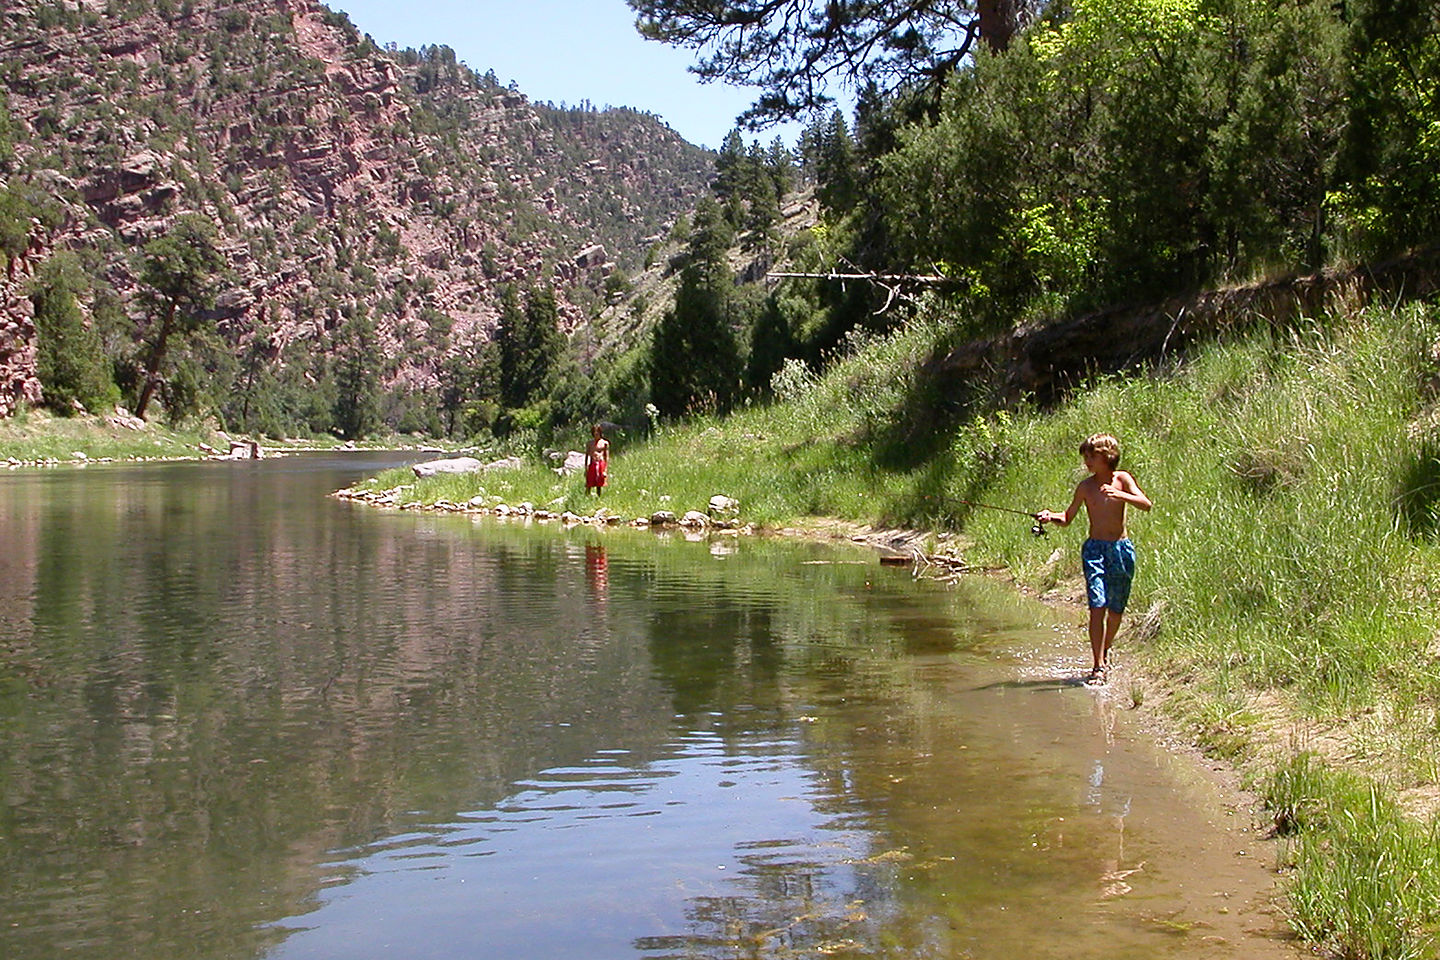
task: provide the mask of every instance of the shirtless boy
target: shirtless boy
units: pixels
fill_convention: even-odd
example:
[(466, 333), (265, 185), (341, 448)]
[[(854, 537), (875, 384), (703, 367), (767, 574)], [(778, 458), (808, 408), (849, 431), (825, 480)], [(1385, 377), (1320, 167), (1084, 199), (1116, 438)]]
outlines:
[(1068, 527), (1083, 504), (1089, 519), (1089, 536), (1082, 548), (1082, 566), (1086, 582), (1089, 617), (1088, 628), (1094, 666), (1084, 682), (1093, 685), (1106, 683), (1109, 666), (1109, 653), (1128, 600), (1135, 569), (1135, 549), (1126, 534), (1126, 505), (1133, 505), (1148, 512), (1153, 505), (1129, 473), (1119, 470), (1120, 452), (1118, 441), (1111, 435), (1095, 434), (1080, 444), (1079, 452), (1090, 475), (1078, 484), (1072, 502), (1064, 512), (1041, 511), (1037, 516), (1039, 522)]
[(586, 450), (586, 469), (585, 473), (587, 493), (592, 491), (599, 497), (607, 481), (609, 442), (603, 437), (601, 424), (597, 423), (592, 426), (592, 439)]

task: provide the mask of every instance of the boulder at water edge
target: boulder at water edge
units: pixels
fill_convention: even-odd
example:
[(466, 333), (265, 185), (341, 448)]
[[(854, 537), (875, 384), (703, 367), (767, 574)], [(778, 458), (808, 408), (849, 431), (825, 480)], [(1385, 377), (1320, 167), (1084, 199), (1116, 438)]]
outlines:
[(739, 507), (739, 501), (726, 495), (716, 495), (711, 497), (709, 501), (709, 513), (711, 517), (725, 519), (733, 518), (738, 515)]
[(416, 464), (411, 468), (418, 479), (442, 474), (459, 474), (476, 472), (482, 469), (483, 465), (479, 460), (471, 457), (458, 457), (456, 458), (440, 459)]

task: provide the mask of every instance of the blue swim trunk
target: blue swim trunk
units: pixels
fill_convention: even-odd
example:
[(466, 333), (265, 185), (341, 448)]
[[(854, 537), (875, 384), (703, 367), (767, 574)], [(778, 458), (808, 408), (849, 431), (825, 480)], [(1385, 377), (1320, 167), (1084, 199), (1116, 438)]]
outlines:
[(1127, 605), (1135, 570), (1136, 556), (1134, 546), (1128, 538), (1114, 541), (1087, 539), (1082, 546), (1082, 565), (1086, 581), (1088, 606), (1092, 609), (1106, 608), (1116, 613), (1123, 613)]

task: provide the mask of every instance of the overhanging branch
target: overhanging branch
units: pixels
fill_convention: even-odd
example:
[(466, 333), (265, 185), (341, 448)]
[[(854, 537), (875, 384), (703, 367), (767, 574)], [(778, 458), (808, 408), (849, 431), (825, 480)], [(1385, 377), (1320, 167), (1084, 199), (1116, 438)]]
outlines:
[[(906, 274), (884, 274), (869, 272), (844, 273), (835, 271), (822, 273), (774, 271), (766, 274), (766, 279), (809, 279), (846, 281), (853, 280), (863, 280), (873, 283), (887, 292), (886, 302), (872, 315), (881, 316), (889, 310), (907, 285), (926, 286), (938, 286), (963, 282), (955, 278), (938, 275)], [(906, 300), (912, 300), (910, 296), (904, 294)]]

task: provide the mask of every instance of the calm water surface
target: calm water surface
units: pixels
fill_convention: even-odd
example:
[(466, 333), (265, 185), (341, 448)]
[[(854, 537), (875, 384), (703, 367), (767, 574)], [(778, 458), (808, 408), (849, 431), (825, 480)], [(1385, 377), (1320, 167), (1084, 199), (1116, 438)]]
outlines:
[(378, 511), (325, 498), (326, 493), (398, 461), (384, 454), (307, 455), (255, 464), (171, 464), (0, 474), (0, 957), (29, 958), (679, 958), (800, 957), (915, 958), (1284, 957), (1264, 850), (1201, 773), (1137, 735), (1119, 692), (1106, 699), (1072, 683), (1084, 655), (1079, 627), (991, 582), (923, 583), (859, 550), (756, 539), (713, 541)]

